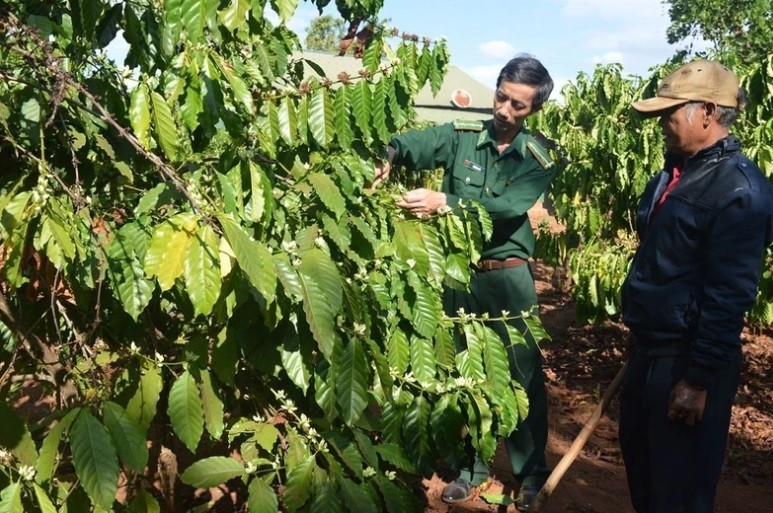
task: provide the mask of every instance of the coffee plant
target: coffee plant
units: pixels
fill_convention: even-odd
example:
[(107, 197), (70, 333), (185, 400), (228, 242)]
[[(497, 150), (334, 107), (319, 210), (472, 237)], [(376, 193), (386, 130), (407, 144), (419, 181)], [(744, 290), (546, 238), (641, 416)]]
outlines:
[[(32, 0), (0, 3), (0, 348), (0, 512), (206, 511), (217, 497), (193, 490), (227, 486), (240, 508), (254, 512), (406, 512), (419, 508), (410, 486), (414, 475), (433, 471), (439, 459), (455, 465), (475, 451), (490, 460), (499, 437), (509, 434), (528, 413), (526, 394), (510, 377), (507, 351), (490, 325), (523, 315), (527, 333), (509, 328), (509, 345), (547, 337), (536, 317), (513, 311), (495, 319), (443, 315), (440, 297), (445, 286), (463, 287), (493, 225), (480, 205), (420, 219), (404, 215), (393, 204), (400, 185), (371, 190), (374, 166), (391, 134), (406, 128), (414, 117), (412, 102), (421, 87), (440, 88), (449, 57), (445, 43), (369, 24), (384, 3), (379, 0), (336, 0), (336, 7), (347, 21), (367, 28), (349, 49), (363, 59), (359, 75), (326, 77), (318, 66), (302, 56), (297, 35), (287, 27), (299, 0)], [(106, 58), (105, 47), (121, 36), (130, 46), (123, 67)], [(279, 17), (275, 25), (265, 14), (269, 9)], [(320, 10), (330, 1), (314, 0)]]
[[(635, 211), (648, 179), (660, 170), (663, 162), (664, 148), (659, 126), (654, 120), (642, 118), (630, 106), (632, 101), (654, 95), (660, 82), (675, 65), (656, 67), (649, 78), (623, 77), (620, 64), (597, 67), (592, 75), (582, 74), (563, 88), (563, 104), (550, 103), (532, 121), (533, 127), (545, 134), (556, 143), (564, 168), (552, 182), (551, 195), (557, 219), (565, 226), (565, 231), (556, 234), (542, 228), (536, 254), (553, 265), (567, 269), (573, 283), (572, 292), (577, 302), (577, 315), (580, 322), (599, 322), (605, 319), (618, 319), (620, 312), (620, 289), (637, 244), (634, 228)], [(758, 164), (769, 179), (773, 180), (773, 58), (737, 70), (743, 86), (748, 92), (748, 104), (732, 131), (741, 139), (743, 151)], [(773, 250), (769, 249), (763, 268), (757, 301), (747, 318), (752, 325), (773, 326)]]

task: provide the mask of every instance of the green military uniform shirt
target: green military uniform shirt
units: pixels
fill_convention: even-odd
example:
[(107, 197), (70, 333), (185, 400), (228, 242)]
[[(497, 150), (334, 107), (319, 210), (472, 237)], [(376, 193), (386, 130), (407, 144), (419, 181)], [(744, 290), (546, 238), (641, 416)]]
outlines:
[(510, 145), (500, 155), (494, 135), (493, 119), (486, 122), (460, 121), (406, 133), (393, 138), (390, 144), (395, 150), (394, 163), (414, 170), (444, 168), (442, 191), (446, 194), (448, 205), (453, 208), (458, 206), (460, 200), (475, 200), (481, 203), (492, 218), (494, 229), (492, 238), (484, 247), (482, 258), (504, 259), (510, 257), (530, 258), (534, 250), (535, 238), (529, 222), (527, 212), (545, 191), (557, 168), (542, 145), (524, 128), (516, 136)]

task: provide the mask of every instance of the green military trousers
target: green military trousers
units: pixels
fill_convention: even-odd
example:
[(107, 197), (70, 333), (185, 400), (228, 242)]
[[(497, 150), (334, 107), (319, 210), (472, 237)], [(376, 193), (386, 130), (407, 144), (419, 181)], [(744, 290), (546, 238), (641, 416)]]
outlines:
[[(545, 451), (548, 433), (547, 418), (547, 399), (542, 366), (542, 355), (533, 337), (527, 335), (528, 346), (506, 344), (510, 360), (510, 370), (512, 378), (524, 387), (529, 400), (529, 412), (527, 417), (505, 441), (513, 472), (523, 485), (541, 487), (550, 472), (545, 461)], [(456, 316), (461, 307), (467, 313), (483, 314), (488, 313), (493, 318), (501, 317), (503, 309), (509, 311), (511, 316), (517, 316), (523, 311), (528, 311), (538, 303), (531, 269), (527, 263), (516, 267), (473, 272), (469, 292), (447, 289), (444, 295), (444, 308), (447, 315)], [(461, 477), (476, 485), (481, 484), (489, 475), (489, 468), (476, 456), (475, 463), (461, 470)], [(500, 322), (492, 322), (490, 326), (507, 342), (506, 327)], [(522, 332), (525, 324), (518, 318), (509, 322)]]

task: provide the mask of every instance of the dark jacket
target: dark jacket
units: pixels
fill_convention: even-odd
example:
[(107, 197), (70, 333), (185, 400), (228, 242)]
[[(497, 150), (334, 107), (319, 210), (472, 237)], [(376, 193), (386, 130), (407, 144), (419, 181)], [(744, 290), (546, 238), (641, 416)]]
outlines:
[(685, 379), (690, 383), (705, 387), (709, 385), (713, 371), (726, 362), (740, 358), (740, 337), (745, 312), (753, 305), (766, 247), (773, 241), (773, 187), (756, 165), (740, 153), (740, 144), (734, 136), (728, 136), (709, 148), (703, 150), (686, 162), (679, 181), (656, 214), (652, 215), (653, 207), (668, 183), (670, 172), (680, 157), (667, 156), (664, 169), (649, 182), (642, 197), (637, 214), (637, 227), (640, 243), (622, 290), (623, 320), (643, 346), (675, 347), (691, 357)]

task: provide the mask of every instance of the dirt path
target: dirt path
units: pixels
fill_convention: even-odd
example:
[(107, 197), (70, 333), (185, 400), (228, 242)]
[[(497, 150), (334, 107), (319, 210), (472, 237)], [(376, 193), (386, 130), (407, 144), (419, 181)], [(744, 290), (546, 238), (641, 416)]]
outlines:
[[(604, 326), (578, 328), (575, 322), (573, 303), (568, 295), (551, 286), (552, 269), (539, 265), (534, 265), (543, 323), (553, 340), (543, 345), (548, 382), (550, 431), (547, 455), (549, 465), (555, 465), (567, 450), (623, 362), (627, 332), (622, 325), (610, 323)], [(716, 513), (770, 513), (773, 509), (773, 380), (769, 370), (773, 363), (773, 330), (757, 334), (744, 333), (745, 366), (734, 409), (725, 467), (719, 486)], [(569, 470), (542, 511), (546, 513), (634, 513), (629, 501), (626, 477), (617, 440), (618, 403), (615, 399), (581, 454)], [(487, 504), (479, 497), (452, 508), (439, 499), (445, 482), (434, 476), (424, 482), (428, 506), (425, 511), (432, 513), (491, 512), (515, 512), (514, 507), (505, 508)], [(494, 461), (495, 478), (486, 493), (503, 493), (514, 496), (519, 486), (510, 473), (506, 455), (500, 451)]]

